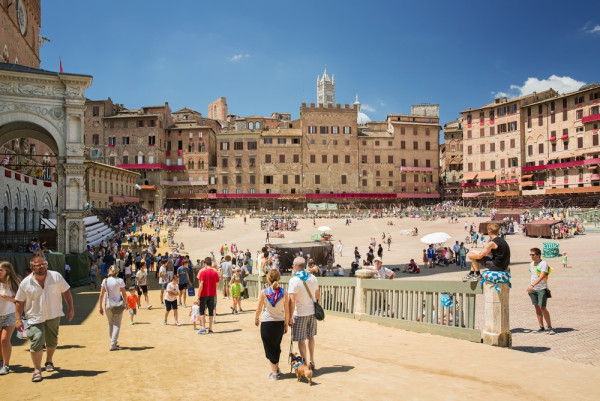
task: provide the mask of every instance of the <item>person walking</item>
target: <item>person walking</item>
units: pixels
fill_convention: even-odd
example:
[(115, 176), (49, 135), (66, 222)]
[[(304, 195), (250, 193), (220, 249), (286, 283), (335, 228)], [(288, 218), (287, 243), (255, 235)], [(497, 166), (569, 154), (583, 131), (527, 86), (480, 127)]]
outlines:
[(31, 274), (22, 281), (15, 297), (15, 302), (16, 330), (23, 331), (23, 322), (21, 318), (24, 312), (30, 326), (25, 332), (27, 337), (31, 340), (30, 349), (31, 358), (34, 366), (32, 382), (42, 382), (41, 366), (44, 344), (46, 347), (46, 358), (45, 369), (47, 373), (55, 371), (53, 359), (58, 343), (59, 324), (61, 316), (64, 316), (61, 295), (67, 305), (66, 317), (69, 322), (74, 318), (74, 308), (73, 301), (69, 286), (60, 273), (48, 270), (46, 259), (41, 256), (34, 256), (30, 261)]
[(151, 304), (149, 303), (148, 290), (149, 289), (148, 282), (148, 276), (147, 269), (145, 263), (143, 263), (140, 269), (135, 276), (137, 289), (138, 299), (138, 308), (141, 308), (141, 296), (143, 293), (146, 304), (146, 309), (151, 309)]
[(124, 280), (118, 277), (119, 272), (119, 268), (115, 266), (110, 266), (108, 273), (108, 278), (101, 283), (101, 288), (99, 298), (99, 313), (103, 316), (105, 313), (108, 321), (108, 329), (110, 341), (110, 351), (114, 351), (119, 349), (118, 340), (124, 309), (118, 310), (111, 309), (108, 307), (109, 303), (109, 299), (115, 302), (123, 301), (124, 303), (127, 298)]
[[(530, 284), (527, 288), (527, 291), (531, 299), (534, 306), (539, 326), (539, 329), (533, 331), (533, 333), (541, 333), (545, 332), (551, 335), (555, 335), (551, 322), (550, 315), (547, 309), (547, 301), (549, 293), (548, 285), (547, 285), (550, 269), (547, 263), (541, 259), (541, 250), (538, 248), (530, 248), (530, 256), (533, 260), (530, 264), (530, 271), (531, 275)], [(543, 320), (546, 320), (547, 329), (544, 328)]]
[(188, 286), (191, 286), (190, 272), (191, 270), (189, 266), (189, 261), (190, 260), (186, 259), (182, 262), (182, 266), (178, 268), (177, 273), (179, 280), (178, 287), (179, 285), (179, 305), (182, 306), (182, 295), (183, 297), (183, 307), (187, 309), (187, 290)]
[(174, 275), (170, 283), (168, 283), (164, 296), (164, 301), (166, 309), (164, 319), (164, 324), (167, 325), (168, 316), (171, 310), (173, 310), (174, 316), (174, 326), (180, 326), (180, 323), (178, 321), (178, 308), (177, 301), (180, 290), (179, 289), (179, 277), (176, 275)]
[[(212, 263), (212, 259), (208, 257), (204, 260), (205, 268), (201, 270), (198, 276), (199, 283), (198, 298), (200, 302), (200, 320), (202, 328), (198, 332), (198, 334), (202, 334), (213, 333), (212, 326), (213, 325), (216, 303), (217, 291), (217, 287), (219, 280), (219, 273), (211, 267)], [(207, 332), (206, 326), (205, 313), (206, 309), (208, 309), (209, 319), (209, 327)], [(225, 282), (224, 285), (228, 285)]]
[(0, 265), (0, 375), (5, 375), (9, 373), (10, 367), (10, 360), (12, 352), (11, 338), (16, 326), (15, 307), (15, 298), (20, 282), (11, 263), (7, 262), (1, 262)]
[(311, 370), (315, 369), (314, 359), (315, 345), (315, 337), (317, 333), (317, 321), (315, 315), (314, 301), (320, 301), (320, 293), (318, 283), (315, 276), (305, 271), (305, 259), (301, 257), (296, 257), (293, 262), (294, 277), (290, 278), (288, 286), (289, 298), (289, 311), (294, 314), (288, 320), (289, 324), (292, 328), (292, 341), (298, 341), (298, 349), (304, 361), (307, 360), (306, 340), (308, 340), (309, 365)]
[(255, 317), (255, 325), (260, 327), (260, 331), (266, 358), (269, 360), (271, 371), (268, 377), (271, 380), (277, 380), (280, 374), (279, 363), (281, 351), (281, 343), (283, 334), (287, 333), (287, 325), (286, 323), (289, 319), (289, 311), (288, 296), (284, 289), (279, 286), (280, 274), (278, 270), (271, 270), (267, 275), (267, 281), (269, 286), (259, 293), (258, 304)]
[(231, 256), (227, 254), (224, 259), (220, 266), (221, 273), (221, 277), (223, 281), (223, 299), (230, 298), (230, 293), (228, 284), (231, 279), (233, 267), (231, 261)]
[(337, 246), (338, 255), (341, 257), (344, 255), (342, 255), (343, 249), (343, 244), (341, 240), (339, 240)]

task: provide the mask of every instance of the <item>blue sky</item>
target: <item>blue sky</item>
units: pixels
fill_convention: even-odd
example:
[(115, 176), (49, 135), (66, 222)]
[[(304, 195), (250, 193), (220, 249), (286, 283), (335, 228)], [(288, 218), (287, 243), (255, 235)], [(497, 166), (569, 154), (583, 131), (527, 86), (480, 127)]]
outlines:
[(330, 76), (336, 75), (336, 103), (353, 103), (355, 94), (359, 95), (364, 111), (373, 120), (382, 120), (390, 113), (410, 113), (410, 104), (439, 103), (441, 125), (454, 120), (467, 107), (479, 107), (492, 101), (495, 95), (515, 96), (552, 87), (562, 93), (577, 89), (583, 84), (600, 81), (600, 2), (596, 0), (548, 1), (386, 1), (380, 0), (360, 1), (203, 1), (107, 0), (94, 2), (77, 0), (43, 1), (41, 34), (50, 39), (41, 50), (41, 68), (57, 71), (61, 56), (65, 72), (92, 75), (95, 79), (85, 95), (94, 100), (109, 98), (130, 108), (168, 103), (172, 110), (189, 107), (206, 115), (208, 103), (222, 96), (227, 98), (230, 113), (244, 116), (288, 112), (298, 119), (301, 102), (316, 102), (316, 80), (326, 67)]

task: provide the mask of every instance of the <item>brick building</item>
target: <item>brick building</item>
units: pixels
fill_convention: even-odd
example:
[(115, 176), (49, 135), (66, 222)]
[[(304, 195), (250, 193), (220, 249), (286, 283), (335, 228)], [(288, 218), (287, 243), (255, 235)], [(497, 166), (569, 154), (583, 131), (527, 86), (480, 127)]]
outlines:
[[(463, 155), (465, 170), (463, 177), (464, 197), (496, 199), (496, 206), (531, 206), (576, 204), (582, 206), (596, 206), (600, 198), (600, 177), (598, 171), (600, 160), (600, 148), (598, 136), (598, 126), (600, 122), (600, 87), (595, 83), (573, 92), (562, 95), (551, 89), (540, 93), (534, 93), (514, 99), (501, 98), (482, 108), (462, 112), (466, 125), (467, 134), (464, 140)], [(581, 195), (575, 198), (573, 194)]]
[(518, 195), (520, 189), (519, 184), (524, 158), (524, 134), (521, 122), (523, 121), (522, 108), (532, 103), (555, 96), (557, 92), (551, 89), (540, 93), (535, 93), (511, 99), (503, 98), (496, 98), (494, 102), (480, 108), (468, 110), (461, 112), (464, 124), (463, 129), (463, 198), (475, 198), (487, 200), (492, 200), (496, 197)]
[(440, 182), (442, 195), (444, 199), (460, 199), (462, 195), (461, 179), (463, 172), (463, 145), (462, 141), (463, 137), (463, 118), (460, 117), (456, 120), (444, 125), (444, 145), (440, 147)]
[(41, 10), (41, 4), (40, 0), (0, 0), (0, 62), (18, 64), (24, 66), (35, 68), (39, 68), (40, 64), (39, 52), (40, 42)]

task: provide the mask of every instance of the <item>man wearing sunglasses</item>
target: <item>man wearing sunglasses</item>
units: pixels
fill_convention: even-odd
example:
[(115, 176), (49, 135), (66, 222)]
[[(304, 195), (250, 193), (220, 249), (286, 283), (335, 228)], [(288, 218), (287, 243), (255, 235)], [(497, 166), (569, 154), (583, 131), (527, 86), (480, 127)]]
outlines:
[[(532, 248), (530, 251), (530, 257), (532, 261), (530, 265), (531, 283), (527, 289), (535, 309), (539, 327), (538, 329), (533, 331), (533, 333), (541, 333), (545, 332), (551, 335), (555, 334), (554, 330), (553, 330), (549, 313), (546, 307), (548, 296), (548, 287), (547, 283), (549, 271), (550, 269), (547, 263), (541, 259), (541, 250), (538, 248)], [(547, 329), (544, 328), (543, 320), (546, 320), (547, 325)]]
[(47, 261), (41, 256), (34, 256), (30, 261), (30, 266), (32, 273), (23, 280), (15, 297), (16, 301), (16, 330), (23, 331), (22, 315), (24, 311), (30, 327), (26, 330), (27, 337), (31, 340), (30, 349), (31, 356), (34, 366), (33, 382), (42, 382), (41, 367), (44, 343), (46, 347), (46, 355), (45, 372), (54, 372), (53, 358), (58, 342), (58, 335), (60, 318), (64, 316), (61, 295), (68, 307), (66, 316), (69, 322), (74, 318), (74, 307), (70, 287), (60, 273), (48, 270)]

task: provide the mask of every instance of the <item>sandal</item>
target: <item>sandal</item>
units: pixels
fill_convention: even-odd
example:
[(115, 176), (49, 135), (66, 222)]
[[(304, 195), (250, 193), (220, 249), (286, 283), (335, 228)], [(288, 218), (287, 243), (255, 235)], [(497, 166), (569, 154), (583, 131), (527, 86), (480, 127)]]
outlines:
[(55, 371), (55, 368), (52, 362), (46, 362), (45, 367), (46, 372), (51, 372)]
[(41, 382), (43, 379), (41, 372), (42, 371), (35, 371), (32, 377), (32, 382)]

